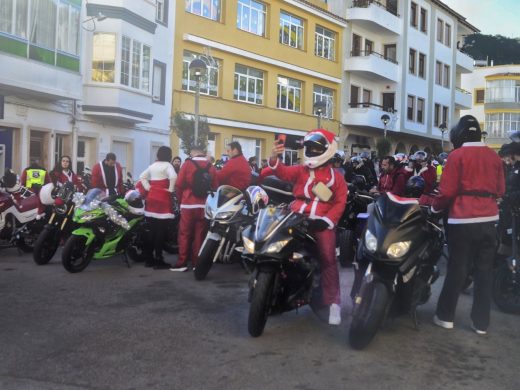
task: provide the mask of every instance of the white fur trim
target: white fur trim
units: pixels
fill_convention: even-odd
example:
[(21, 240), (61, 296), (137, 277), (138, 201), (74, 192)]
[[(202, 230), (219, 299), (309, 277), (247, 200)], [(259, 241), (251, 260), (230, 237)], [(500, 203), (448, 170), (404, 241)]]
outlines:
[(390, 200), (396, 203), (401, 204), (419, 204), (418, 200), (417, 199), (403, 198), (400, 197), (388, 192), (387, 195)]
[(409, 172), (413, 172), (413, 169), (408, 166), (407, 167), (406, 165), (405, 170)]
[(499, 220), (499, 216), (495, 214), (495, 216), (484, 217), (466, 218), (449, 218), (448, 220), (448, 224), (461, 224), (474, 223), (478, 223), (491, 222)]
[(418, 173), (419, 176), (420, 174), (427, 171), (428, 169), (427, 165), (426, 167), (421, 168)]
[(313, 179), (312, 175), (310, 175), (307, 181), (304, 186), (304, 193), (306, 197), (306, 198), (311, 199), (311, 198), (310, 194), (308, 190), (308, 186), (312, 183)]
[(168, 213), (157, 213), (146, 211), (144, 213), (145, 216), (160, 219), (172, 219), (175, 217), (174, 214)]
[(463, 143), (462, 147), (474, 147), (485, 146), (487, 145), (483, 142), (466, 142), (464, 143)]
[(279, 161), (278, 157), (276, 160), (276, 164), (273, 166), (271, 166), (270, 161), (271, 159), (268, 160), (268, 167), (274, 170), (278, 167)]
[(209, 162), (206, 157), (194, 157), (192, 158), (191, 159), (191, 160), (198, 161), (205, 161)]
[(325, 216), (320, 218), (329, 224), (329, 228), (327, 229), (331, 230), (333, 229), (335, 225), (334, 224), (328, 217)]
[(299, 214), (303, 214), (307, 205), (306, 203), (303, 203), (299, 210)]
[(316, 196), (313, 201), (311, 206), (310, 217), (314, 218), (317, 217), (316, 212), (316, 211), (318, 204), (319, 200)]
[(203, 204), (194, 204), (192, 205), (181, 205), (180, 208), (183, 209), (192, 209), (201, 208), (205, 208), (205, 205)]

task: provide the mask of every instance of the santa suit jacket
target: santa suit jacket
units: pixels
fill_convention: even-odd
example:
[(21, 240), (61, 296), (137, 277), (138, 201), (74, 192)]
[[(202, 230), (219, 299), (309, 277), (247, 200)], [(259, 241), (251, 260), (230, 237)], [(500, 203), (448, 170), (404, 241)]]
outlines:
[[(197, 169), (195, 165), (196, 164), (201, 168), (205, 168), (209, 165), (208, 171), (212, 179), (212, 189), (214, 190), (218, 187), (217, 175), (217, 171), (205, 157), (195, 157), (188, 159), (181, 166), (175, 185), (175, 190), (181, 205), (180, 208), (183, 209), (205, 208), (206, 197), (201, 198), (194, 195), (192, 191), (194, 177)], [(248, 170), (250, 172), (249, 167)]]
[[(107, 188), (105, 174), (103, 168), (103, 163), (102, 161), (95, 164), (92, 169), (91, 184), (91, 188), (98, 188), (104, 190), (102, 191), (107, 191)], [(120, 164), (116, 161), (115, 170), (115, 180), (116, 184), (115, 187), (118, 194), (123, 194), (122, 168)]]
[(219, 185), (229, 185), (234, 187), (242, 191), (244, 191), (247, 187), (251, 185), (252, 174), (251, 169), (248, 162), (243, 155), (239, 155), (229, 159), (221, 170), (217, 172), (217, 176)]
[(145, 207), (145, 216), (162, 219), (174, 218), (172, 203), (172, 194), (176, 181), (177, 175), (171, 163), (162, 161), (156, 161), (145, 170), (140, 176), (140, 180), (144, 189), (147, 193)]

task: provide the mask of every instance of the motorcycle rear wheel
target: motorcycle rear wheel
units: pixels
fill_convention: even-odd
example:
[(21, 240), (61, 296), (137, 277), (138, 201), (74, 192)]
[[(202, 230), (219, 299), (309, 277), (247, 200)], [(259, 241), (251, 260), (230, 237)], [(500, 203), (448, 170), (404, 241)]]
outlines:
[(384, 319), (390, 298), (388, 290), (383, 283), (377, 281), (373, 281), (369, 283), (363, 283), (359, 293), (355, 299), (357, 303), (355, 303), (352, 321), (349, 333), (349, 343), (355, 349), (359, 350), (363, 349), (372, 341), (380, 327)]
[(83, 236), (71, 235), (68, 239), (64, 247), (62, 254), (62, 265), (68, 272), (73, 273), (77, 273), (83, 271), (89, 264), (93, 256), (85, 245), (87, 238)]
[(257, 277), (253, 292), (251, 298), (251, 302), (248, 320), (248, 332), (253, 337), (258, 337), (263, 333), (270, 310), (271, 302), (273, 291), (275, 277), (275, 273), (269, 272), (260, 272)]
[(56, 252), (58, 248), (59, 244), (59, 231), (48, 229), (46, 228), (41, 232), (36, 241), (34, 246), (33, 257), (34, 262), (38, 265), (44, 265), (48, 263), (52, 258)]
[[(512, 272), (507, 263), (500, 266), (495, 272), (495, 276), (493, 286), (493, 299), (495, 303), (503, 312), (511, 314), (520, 314), (520, 275), (515, 275)], [(516, 282), (512, 279), (516, 276)]]
[(219, 243), (219, 241), (207, 239), (202, 247), (199, 255), (197, 261), (194, 271), (194, 276), (196, 280), (200, 281), (205, 279), (211, 268), (213, 264), (213, 259), (217, 250)]

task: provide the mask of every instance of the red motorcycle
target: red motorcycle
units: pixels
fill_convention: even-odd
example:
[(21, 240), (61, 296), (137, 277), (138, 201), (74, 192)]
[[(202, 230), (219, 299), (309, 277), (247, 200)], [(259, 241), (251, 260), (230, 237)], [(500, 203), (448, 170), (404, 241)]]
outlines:
[(16, 174), (9, 170), (0, 181), (0, 248), (4, 248), (16, 246), (25, 252), (29, 252), (33, 250), (34, 243), (46, 222), (46, 215), (37, 195), (28, 189), (18, 184)]

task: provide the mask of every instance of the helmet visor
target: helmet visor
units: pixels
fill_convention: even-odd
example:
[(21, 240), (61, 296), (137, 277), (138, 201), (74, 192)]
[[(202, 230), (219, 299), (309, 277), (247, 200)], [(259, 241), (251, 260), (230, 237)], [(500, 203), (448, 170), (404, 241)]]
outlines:
[(313, 133), (306, 136), (304, 140), (305, 154), (306, 157), (314, 157), (322, 155), (326, 151), (328, 147), (328, 142), (326, 138), (322, 135), (317, 133)]

